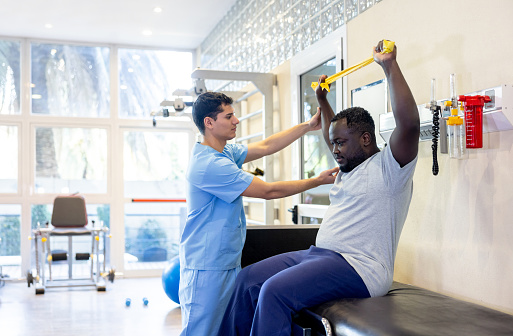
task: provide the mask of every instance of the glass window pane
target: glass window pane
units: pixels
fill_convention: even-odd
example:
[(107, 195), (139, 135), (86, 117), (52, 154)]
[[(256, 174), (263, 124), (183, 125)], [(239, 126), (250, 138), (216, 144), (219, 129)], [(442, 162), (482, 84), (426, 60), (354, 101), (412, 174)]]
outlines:
[(107, 193), (107, 130), (96, 128), (60, 128), (36, 127), (36, 152), (35, 193)]
[(0, 165), (0, 193), (17, 193), (18, 187), (18, 152), (19, 148), (18, 143), (18, 126), (0, 126), (0, 156), (4, 162), (8, 162), (10, 164), (4, 164)]
[(189, 133), (182, 132), (125, 131), (124, 136), (124, 196), (131, 198), (185, 198), (185, 175), (189, 158)]
[(21, 275), (21, 260), (20, 251), (21, 233), (20, 229), (21, 213), (21, 205), (15, 204), (2, 204), (0, 207), (0, 273), (8, 276), (11, 278), (19, 278)]
[(31, 67), (32, 113), (37, 114), (48, 115), (82, 117), (108, 117), (110, 113), (109, 47), (93, 47), (51, 44), (44, 44), (32, 43), (31, 48)]
[[(302, 170), (303, 178), (308, 178), (314, 176), (327, 169), (332, 168), (337, 166), (336, 162), (330, 152), (324, 140), (321, 129), (318, 131), (309, 133), (302, 138)], [(302, 97), (301, 105), (302, 107), (301, 121), (309, 120), (317, 111), (318, 105), (315, 94), (311, 87), (311, 83), (317, 81), (321, 74), (329, 76), (336, 73), (336, 67), (335, 58), (322, 64), (302, 75), (300, 81)], [(324, 185), (307, 191), (303, 193), (303, 203), (310, 204), (318, 204), (329, 205), (329, 190), (331, 186)], [(336, 105), (336, 93), (337, 87), (336, 82), (331, 85), (330, 92), (327, 97), (331, 106), (335, 109)], [(303, 222), (308, 224), (308, 220), (306, 217)]]
[(178, 254), (178, 249), (180, 233), (180, 221), (185, 222), (186, 213), (185, 208), (185, 203), (134, 203), (125, 205), (125, 269), (156, 269), (165, 267), (168, 261)]
[(0, 114), (20, 114), (20, 82), (21, 78), (20, 71), (20, 42), (6, 41), (0, 40)]
[(192, 53), (188, 52), (180, 52), (156, 50), (119, 49), (118, 53), (119, 57), (119, 82), (120, 86), (119, 97), (119, 116), (125, 118), (129, 117), (144, 118), (149, 118), (152, 111), (157, 111), (161, 102), (166, 99), (172, 100), (173, 93), (176, 89), (189, 90), (192, 86), (191, 74), (192, 70)]

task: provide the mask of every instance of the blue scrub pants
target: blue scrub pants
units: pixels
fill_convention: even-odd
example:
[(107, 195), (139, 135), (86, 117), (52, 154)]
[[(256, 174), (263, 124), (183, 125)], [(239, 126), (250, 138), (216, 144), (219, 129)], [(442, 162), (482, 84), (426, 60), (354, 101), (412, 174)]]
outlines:
[(358, 274), (339, 253), (326, 249), (311, 246), (310, 249), (282, 254), (267, 259), (244, 268), (237, 277), (234, 292), (230, 300), (219, 331), (219, 336), (243, 335), (260, 336), (291, 336), (292, 316), (303, 308), (317, 305), (332, 300), (340, 298), (364, 298), (370, 295), (362, 279)]
[(179, 298), (181, 307), (182, 319), (182, 331), (180, 336), (205, 336), (216, 335), (218, 330), (224, 313), (233, 290), (236, 277), (240, 270), (240, 266), (234, 269), (223, 271), (218, 271), (187, 269), (180, 269), (180, 275)]

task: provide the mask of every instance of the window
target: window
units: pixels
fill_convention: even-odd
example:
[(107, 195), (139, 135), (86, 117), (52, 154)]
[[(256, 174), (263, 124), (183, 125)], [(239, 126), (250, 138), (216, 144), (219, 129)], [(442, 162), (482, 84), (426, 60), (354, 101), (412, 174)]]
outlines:
[(20, 43), (18, 42), (0, 40), (0, 114), (20, 114), (20, 78), (21, 80), (20, 71)]
[(21, 259), (20, 255), (21, 229), (21, 205), (15, 204), (2, 204), (0, 207), (0, 273), (5, 274), (13, 278), (17, 278), (21, 276)]
[(162, 203), (134, 203), (125, 205), (125, 269), (158, 268), (163, 268), (168, 261), (178, 254), (178, 250), (180, 235), (180, 223), (185, 221), (186, 214), (184, 203)]
[(32, 113), (42, 115), (48, 115), (74, 117), (109, 117), (110, 111), (109, 48), (66, 45), (32, 43), (31, 48), (31, 83)]
[[(337, 165), (325, 142), (321, 130), (309, 133), (302, 138), (302, 174), (303, 178), (309, 178), (317, 175), (324, 170), (335, 167)], [(335, 74), (336, 70), (335, 58), (334, 58), (303, 74), (300, 78), (301, 88), (300, 86), (302, 111), (301, 118), (301, 122), (308, 120), (317, 112), (318, 105), (315, 94), (311, 87), (311, 82), (317, 82), (320, 75), (324, 74), (328, 76)], [(323, 185), (307, 191), (303, 193), (303, 203), (308, 204), (316, 204), (329, 205), (329, 193), (330, 185)], [(336, 83), (332, 83), (328, 97), (330, 105), (335, 109), (336, 105)], [(305, 219), (302, 223), (307, 223)]]
[[(151, 110), (158, 110), (162, 100), (174, 100), (180, 96), (186, 102), (193, 99), (186, 96), (192, 85), (191, 74), (193, 61), (192, 52), (175, 52), (164, 50), (127, 49), (113, 46), (0, 38), (0, 156), (5, 162), (0, 168), (0, 268), (0, 272), (16, 278), (24, 276), (29, 269), (35, 274), (34, 243), (25, 239), (28, 232), (51, 221), (53, 197), (57, 194), (67, 195), (77, 192), (85, 196), (89, 222), (93, 220), (110, 228), (111, 209), (113, 218), (126, 219), (126, 229), (123, 220), (112, 223), (114, 246), (125, 246), (125, 235), (116, 233), (127, 232), (127, 259), (123, 255), (123, 248), (110, 251), (114, 266), (124, 272), (124, 260), (139, 260), (131, 270), (135, 276), (154, 274), (164, 267), (166, 262), (145, 262), (158, 259), (147, 255), (164, 251), (169, 259), (177, 253), (179, 224), (184, 216), (185, 203), (132, 203), (129, 198), (185, 199), (185, 174), (193, 139), (194, 125), (189, 118), (166, 118), (156, 128), (152, 128)], [(73, 252), (88, 252), (91, 247), (90, 237), (73, 237)], [(52, 237), (52, 250), (67, 250), (68, 242), (66, 238)], [(52, 274), (61, 273), (66, 276), (67, 263), (52, 265)], [(78, 261), (77, 270), (84, 268), (83, 276), (88, 274), (86, 262)], [(100, 241), (100, 247), (109, 249), (110, 239)], [(141, 247), (144, 241), (155, 248), (153, 252)], [(112, 80), (111, 67), (119, 71), (119, 77)], [(121, 199), (127, 206), (111, 206)], [(116, 101), (116, 112), (111, 113), (112, 101)], [(22, 72), (26, 75), (27, 83), (22, 84)], [(182, 93), (174, 97), (175, 89), (181, 89)]]
[(36, 127), (35, 132), (36, 137), (35, 178), (35, 193), (107, 193), (107, 129), (93, 128), (74, 128)]
[(156, 50), (119, 49), (119, 82), (120, 86), (119, 99), (119, 115), (124, 118), (132, 117), (141, 118), (148, 118), (151, 112), (159, 109), (160, 102), (167, 99), (171, 100), (174, 95), (174, 91), (178, 89), (187, 90), (192, 87), (191, 73), (192, 69), (192, 53), (188, 52), (180, 52)]
[(143, 131), (124, 131), (124, 196), (131, 198), (185, 198), (185, 175), (189, 158), (189, 132), (165, 132)]
[(0, 156), (4, 162), (8, 162), (10, 164), (0, 164), (0, 193), (17, 193), (18, 189), (18, 152), (19, 148), (18, 143), (18, 126), (0, 126), (0, 149)]

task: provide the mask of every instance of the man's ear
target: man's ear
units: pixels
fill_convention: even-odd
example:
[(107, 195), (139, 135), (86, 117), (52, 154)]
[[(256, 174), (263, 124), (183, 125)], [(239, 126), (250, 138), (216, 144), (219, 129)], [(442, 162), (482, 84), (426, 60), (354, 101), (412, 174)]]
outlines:
[(364, 132), (361, 137), (362, 145), (365, 147), (370, 146), (372, 142), (372, 138), (369, 132)]
[(204, 124), (206, 129), (207, 128), (211, 129), (213, 126), (213, 119), (209, 117), (205, 117), (204, 120)]

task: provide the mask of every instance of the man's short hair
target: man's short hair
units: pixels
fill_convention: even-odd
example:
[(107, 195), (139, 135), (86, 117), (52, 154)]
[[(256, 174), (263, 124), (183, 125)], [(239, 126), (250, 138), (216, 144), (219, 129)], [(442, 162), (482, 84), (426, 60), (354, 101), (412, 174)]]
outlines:
[(223, 105), (230, 105), (233, 103), (233, 99), (229, 97), (222, 93), (216, 92), (207, 92), (198, 96), (194, 103), (192, 112), (193, 120), (200, 132), (204, 135), (205, 131), (204, 118), (209, 117), (216, 120), (219, 113), (223, 112)]
[(372, 117), (368, 111), (361, 107), (352, 107), (344, 110), (335, 115), (330, 122), (334, 122), (338, 120), (345, 119), (347, 123), (347, 127), (352, 131), (361, 133), (368, 132), (371, 136), (372, 141), (376, 144), (375, 130), (375, 126), (374, 121)]

